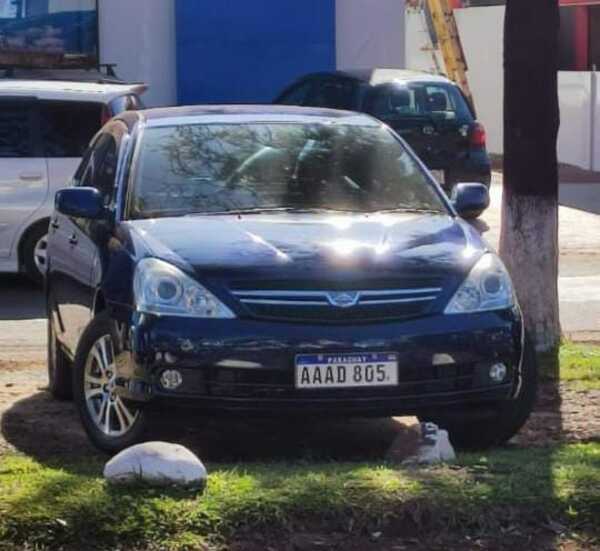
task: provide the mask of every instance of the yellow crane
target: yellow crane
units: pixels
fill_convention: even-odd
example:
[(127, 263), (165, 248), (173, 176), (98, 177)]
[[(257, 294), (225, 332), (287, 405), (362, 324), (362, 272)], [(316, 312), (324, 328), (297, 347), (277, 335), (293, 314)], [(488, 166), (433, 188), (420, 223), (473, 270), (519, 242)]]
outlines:
[(464, 93), (473, 104), (473, 98), (468, 84), (467, 73), (468, 67), (466, 61), (453, 11), (448, 0), (425, 0), (426, 8), (430, 16), (432, 25), (436, 35), (438, 43), (445, 65), (447, 76), (452, 80), (458, 84)]

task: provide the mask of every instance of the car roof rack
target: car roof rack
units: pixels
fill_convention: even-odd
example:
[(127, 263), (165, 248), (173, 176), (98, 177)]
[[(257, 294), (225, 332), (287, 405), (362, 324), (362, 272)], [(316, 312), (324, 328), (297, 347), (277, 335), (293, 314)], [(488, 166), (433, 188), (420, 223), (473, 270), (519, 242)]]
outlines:
[(129, 83), (119, 78), (115, 70), (118, 64), (103, 63), (95, 66), (85, 67), (30, 67), (19, 65), (6, 65), (0, 64), (0, 79), (33, 80), (59, 81), (87, 82), (101, 84), (137, 84), (135, 83)]

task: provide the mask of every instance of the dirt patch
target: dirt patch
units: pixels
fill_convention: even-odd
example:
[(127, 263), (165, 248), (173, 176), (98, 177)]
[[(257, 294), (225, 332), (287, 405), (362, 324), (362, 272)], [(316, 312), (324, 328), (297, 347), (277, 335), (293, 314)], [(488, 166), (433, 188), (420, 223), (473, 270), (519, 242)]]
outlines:
[(497, 551), (512, 550), (516, 548), (533, 549), (540, 551), (587, 551), (600, 549), (600, 543), (596, 540), (578, 536), (559, 536), (550, 529), (531, 530), (531, 526), (524, 530), (522, 526), (515, 526), (508, 530), (504, 530), (496, 536), (473, 534), (458, 534), (446, 533), (434, 535), (419, 534), (418, 537), (405, 537), (389, 536), (378, 530), (369, 535), (330, 533), (325, 529), (321, 532), (307, 532), (290, 535), (282, 535), (278, 538), (249, 534), (247, 538), (235, 541), (228, 547), (229, 551), (362, 551), (370, 549), (381, 551), (445, 551), (450, 550), (471, 551), (480, 550)]
[(88, 441), (81, 427), (73, 404), (69, 402), (61, 402), (53, 399), (47, 389), (47, 373), (45, 364), (10, 361), (0, 361), (0, 454), (9, 450), (16, 450), (26, 453), (33, 451), (33, 457), (42, 458), (60, 455), (95, 453)]
[(512, 441), (517, 444), (524, 447), (546, 445), (569, 442), (600, 441), (600, 390), (580, 390), (571, 384), (561, 384), (558, 393), (554, 383), (546, 383), (541, 385), (536, 408), (526, 425)]
[[(377, 460), (383, 458), (406, 431), (410, 421), (403, 419), (318, 420), (254, 420), (191, 418), (188, 414), (181, 422), (177, 420), (178, 412), (166, 413), (167, 422), (156, 430), (155, 437), (180, 441), (209, 461), (246, 461), (279, 459), (342, 460)], [(0, 454), (9, 450), (17, 450), (42, 460), (55, 457), (91, 456), (99, 454), (89, 443), (83, 431), (73, 403), (53, 400), (47, 389), (47, 377), (44, 363), (0, 362)], [(600, 390), (581, 390), (569, 385), (561, 385), (558, 392), (554, 385), (545, 382), (541, 387), (537, 408), (524, 428), (511, 444), (524, 447), (600, 440)]]

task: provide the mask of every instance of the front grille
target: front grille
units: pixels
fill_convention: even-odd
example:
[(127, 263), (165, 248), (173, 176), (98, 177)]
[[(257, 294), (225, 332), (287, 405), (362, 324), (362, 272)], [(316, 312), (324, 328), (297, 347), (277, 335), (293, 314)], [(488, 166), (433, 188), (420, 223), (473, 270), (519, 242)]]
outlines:
[(338, 323), (383, 320), (400, 320), (424, 315), (430, 311), (432, 305), (443, 291), (439, 281), (428, 281), (426, 285), (397, 288), (373, 288), (367, 289), (350, 286), (326, 289), (321, 286), (314, 289), (303, 288), (297, 289), (286, 289), (279, 286), (269, 289), (234, 288), (230, 291), (246, 308), (253, 317), (277, 320)]
[(484, 387), (476, 377), (477, 368), (475, 364), (447, 366), (431, 366), (399, 365), (399, 382), (397, 386), (371, 388), (367, 387), (326, 389), (296, 389), (294, 382), (294, 371), (289, 369), (242, 369), (213, 367), (207, 367), (200, 369), (181, 369), (184, 383), (175, 393), (216, 397), (268, 399), (321, 398), (340, 399), (358, 397), (398, 397), (469, 391)]

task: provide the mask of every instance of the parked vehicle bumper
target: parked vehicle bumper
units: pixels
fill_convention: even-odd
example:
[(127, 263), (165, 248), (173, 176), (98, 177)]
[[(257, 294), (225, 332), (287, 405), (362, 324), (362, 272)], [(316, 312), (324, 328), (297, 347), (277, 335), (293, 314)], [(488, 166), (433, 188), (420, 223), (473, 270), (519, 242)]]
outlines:
[[(500, 312), (469, 315), (439, 315), (404, 322), (346, 325), (318, 325), (278, 323), (242, 319), (226, 320), (205, 320), (135, 315), (119, 363), (119, 372), (129, 383), (120, 390), (125, 398), (163, 407), (191, 407), (225, 412), (280, 413), (366, 415), (397, 415), (454, 404), (473, 404), (510, 399), (518, 395), (522, 352), (522, 325), (519, 311), (515, 309)], [(298, 354), (349, 353), (356, 352), (393, 352), (398, 356), (399, 383), (392, 387), (370, 387), (308, 390), (295, 388), (295, 359)], [(161, 374), (168, 369), (176, 369), (184, 381), (176, 390), (167, 390), (160, 383)], [(508, 367), (508, 375), (502, 383), (493, 383), (489, 376), (490, 366), (500, 362)]]

